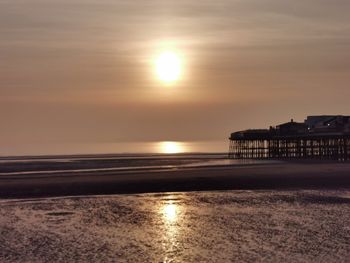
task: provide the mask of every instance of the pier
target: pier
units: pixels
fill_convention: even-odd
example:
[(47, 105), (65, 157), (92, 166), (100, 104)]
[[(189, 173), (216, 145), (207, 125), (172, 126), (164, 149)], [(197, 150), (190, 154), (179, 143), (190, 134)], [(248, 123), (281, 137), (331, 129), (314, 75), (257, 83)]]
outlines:
[(300, 123), (292, 121), (266, 129), (251, 129), (232, 133), (229, 139), (229, 158), (236, 159), (314, 159), (327, 160), (350, 161), (350, 116), (334, 115), (323, 115), (321, 116), (308, 116), (304, 122)]

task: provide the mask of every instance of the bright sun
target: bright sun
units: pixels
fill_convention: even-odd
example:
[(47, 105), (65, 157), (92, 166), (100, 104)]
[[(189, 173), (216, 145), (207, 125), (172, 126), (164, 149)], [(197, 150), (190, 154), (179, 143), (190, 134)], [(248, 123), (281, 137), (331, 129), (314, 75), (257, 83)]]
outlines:
[(156, 71), (159, 78), (161, 80), (169, 83), (178, 80), (180, 76), (181, 72), (181, 62), (179, 56), (173, 52), (167, 51), (168, 52), (161, 53), (157, 59), (156, 60)]

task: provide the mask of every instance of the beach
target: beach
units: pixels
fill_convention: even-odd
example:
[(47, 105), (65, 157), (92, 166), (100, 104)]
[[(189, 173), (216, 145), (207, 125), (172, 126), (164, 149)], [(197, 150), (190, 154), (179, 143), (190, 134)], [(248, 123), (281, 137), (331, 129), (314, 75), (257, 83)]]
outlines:
[(350, 164), (337, 162), (245, 161), (229, 160), (223, 155), (194, 155), (176, 156), (95, 156), (17, 158), (2, 158), (0, 165), (0, 262), (208, 262), (281, 262), (346, 262), (350, 255), (350, 205)]
[(347, 262), (350, 255), (350, 227), (350, 190), (304, 190), (300, 191), (244, 190), (224, 191), (165, 193), (98, 196), (91, 196), (5, 200), (0, 201), (0, 262), (192, 262)]
[(66, 157), (41, 159), (36, 158), (28, 159), (2, 160), (0, 167), (0, 198), (22, 198), (76, 195), (144, 193), (155, 192), (197, 191), (222, 190), (280, 189), (312, 189), (316, 188), (329, 189), (336, 189), (340, 187), (350, 187), (350, 163), (310, 161), (305, 162), (228, 160), (224, 155), (190, 155), (158, 156), (142, 155), (144, 156), (112, 157), (101, 156), (79, 157)]

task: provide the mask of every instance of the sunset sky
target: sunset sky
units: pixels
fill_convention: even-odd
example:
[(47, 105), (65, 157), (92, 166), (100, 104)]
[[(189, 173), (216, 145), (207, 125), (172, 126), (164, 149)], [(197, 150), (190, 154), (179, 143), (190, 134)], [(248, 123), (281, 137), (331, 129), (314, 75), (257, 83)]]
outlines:
[[(0, 0), (0, 118), (1, 122), (0, 143), (8, 145), (42, 142), (89, 142), (162, 141), (225, 140), (231, 131), (249, 128), (267, 127), (293, 118), (301, 122), (306, 115), (319, 114), (350, 114), (350, 0), (291, 1), (269, 0), (201, 0), (153, 1), (139, 0), (131, 1), (93, 0)], [(181, 72), (178, 79), (168, 84), (161, 80), (156, 71), (156, 61), (163, 52), (174, 52), (181, 62)]]

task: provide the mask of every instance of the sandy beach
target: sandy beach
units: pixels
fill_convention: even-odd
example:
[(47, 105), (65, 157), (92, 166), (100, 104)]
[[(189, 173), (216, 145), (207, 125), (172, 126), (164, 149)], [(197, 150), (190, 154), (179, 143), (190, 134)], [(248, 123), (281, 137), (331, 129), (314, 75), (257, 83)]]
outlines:
[(292, 162), (263, 162), (259, 161), (243, 162), (232, 161), (219, 156), (132, 157), (100, 158), (92, 157), (3, 160), (0, 166), (0, 262), (207, 262), (346, 262), (350, 255), (350, 230), (348, 226), (350, 219), (350, 163)]
[(57, 198), (40, 198), (21, 200), (0, 200), (0, 262), (197, 262), (347, 262), (350, 255), (350, 205), (350, 190), (316, 190), (286, 191), (266, 190), (242, 191), (229, 191), (192, 192), (98, 196), (88, 196)]
[(323, 162), (273, 162), (269, 161), (243, 162), (225, 159), (221, 157), (204, 156), (180, 157), (137, 158), (119, 158), (114, 159), (104, 158), (94, 158), (67, 160), (22, 160), (15, 162), (4, 161), (0, 165), (0, 198), (64, 196), (102, 194), (115, 194), (161, 192), (219, 190), (282, 189), (311, 189), (315, 188), (330, 189), (336, 189), (340, 187), (350, 187), (350, 163)]

